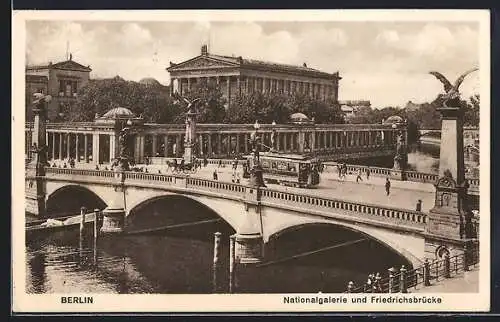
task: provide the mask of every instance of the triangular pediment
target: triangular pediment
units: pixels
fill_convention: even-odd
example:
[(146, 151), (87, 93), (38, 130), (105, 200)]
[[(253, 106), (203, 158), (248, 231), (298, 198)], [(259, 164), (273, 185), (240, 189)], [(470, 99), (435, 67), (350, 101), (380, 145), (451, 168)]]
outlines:
[(234, 67), (239, 66), (239, 64), (225, 60), (217, 59), (212, 57), (206, 56), (199, 56), (184, 62), (178, 64), (174, 64), (167, 68), (168, 72), (174, 71), (187, 70), (206, 69), (215, 68)]
[(70, 60), (62, 62), (60, 62), (53, 65), (52, 64), (52, 68), (70, 70), (89, 71), (90, 73), (91, 69), (89, 67), (85, 66), (84, 66), (74, 61)]

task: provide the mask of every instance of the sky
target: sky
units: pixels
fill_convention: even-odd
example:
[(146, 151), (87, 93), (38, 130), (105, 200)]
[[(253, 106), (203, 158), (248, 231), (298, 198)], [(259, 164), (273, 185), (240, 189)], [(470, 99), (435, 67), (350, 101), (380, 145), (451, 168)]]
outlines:
[[(26, 22), (26, 64), (35, 64), (66, 60), (67, 43), (75, 61), (92, 67), (91, 78), (98, 78), (120, 76), (126, 79), (137, 81), (145, 77), (153, 77), (167, 86), (170, 81), (168, 73), (165, 69), (172, 62), (178, 63), (199, 55), (201, 44), (209, 44), (209, 52), (222, 55), (232, 55), (280, 63), (301, 65), (305, 62), (309, 67), (332, 73), (338, 71), (342, 79), (339, 86), (339, 100), (370, 100), (373, 107), (397, 106), (404, 107), (408, 101), (421, 103), (433, 100), (442, 89), (441, 83), (427, 72), (434, 70), (439, 71), (453, 82), (463, 72), (479, 65), (479, 23), (454, 21), (412, 22), (358, 22), (354, 21), (312, 22), (210, 21), (197, 22), (181, 21), (49, 21), (37, 20)], [(479, 92), (479, 73), (473, 73), (465, 80), (461, 88), (464, 98)]]

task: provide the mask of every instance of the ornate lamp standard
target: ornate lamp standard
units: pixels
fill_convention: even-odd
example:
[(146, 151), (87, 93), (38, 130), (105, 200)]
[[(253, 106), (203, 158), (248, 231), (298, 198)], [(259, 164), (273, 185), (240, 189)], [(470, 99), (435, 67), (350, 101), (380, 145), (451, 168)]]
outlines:
[(130, 170), (129, 163), (129, 159), (128, 142), (129, 140), (132, 123), (133, 122), (129, 119), (125, 124), (121, 130), (120, 133), (120, 151), (119, 160), (118, 171), (126, 171)]
[(257, 120), (253, 126), (255, 130), (251, 135), (251, 139), (253, 151), (253, 166), (250, 172), (250, 178), (249, 185), (256, 188), (261, 187), (265, 187), (265, 186), (262, 174), (262, 169), (260, 163), (260, 151), (261, 139), (258, 133), (259, 127), (260, 129), (260, 125)]

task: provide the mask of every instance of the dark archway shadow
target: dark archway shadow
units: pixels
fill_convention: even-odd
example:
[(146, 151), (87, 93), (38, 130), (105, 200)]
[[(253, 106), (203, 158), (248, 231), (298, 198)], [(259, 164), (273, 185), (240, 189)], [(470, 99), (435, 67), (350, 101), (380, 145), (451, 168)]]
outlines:
[(87, 208), (89, 210), (100, 209), (104, 209), (107, 205), (100, 197), (90, 190), (84, 187), (76, 185), (68, 185), (57, 190), (49, 196), (46, 204), (47, 214), (47, 218), (55, 218), (74, 214), (75, 215), (79, 214), (82, 206)]
[[(254, 289), (247, 291), (263, 293), (277, 293), (288, 292), (292, 293), (311, 292), (344, 292), (349, 281), (360, 283), (366, 281), (368, 274), (378, 272), (384, 277), (387, 273), (387, 269), (392, 266), (399, 267), (404, 264), (408, 269), (412, 265), (407, 259), (388, 247), (360, 232), (329, 224), (307, 224), (288, 228), (271, 236), (264, 248), (265, 257), (264, 264), (254, 270), (250, 276), (243, 276), (245, 285), (256, 285)], [(263, 279), (268, 282), (264, 284), (259, 283), (257, 279)], [(308, 254), (321, 249), (326, 249), (316, 253)], [(293, 257), (304, 253), (306, 256)]]
[[(146, 279), (153, 288), (155, 293), (175, 293), (179, 294), (190, 293), (212, 293), (212, 274), (214, 243), (214, 232), (221, 232), (222, 251), (220, 255), (221, 271), (228, 271), (229, 253), (229, 236), (235, 233), (235, 230), (212, 210), (199, 202), (184, 196), (174, 195), (155, 197), (131, 209), (126, 219), (126, 232), (120, 236), (102, 236), (101, 245), (102, 250), (113, 257), (126, 257), (128, 261), (140, 275), (140, 279)], [(129, 280), (127, 284), (132, 285), (139, 280)], [(190, 223), (201, 223), (196, 225), (185, 225)]]

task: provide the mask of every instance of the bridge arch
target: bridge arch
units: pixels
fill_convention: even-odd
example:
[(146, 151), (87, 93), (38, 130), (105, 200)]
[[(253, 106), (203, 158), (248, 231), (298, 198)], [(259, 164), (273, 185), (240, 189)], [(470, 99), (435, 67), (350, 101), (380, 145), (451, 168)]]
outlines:
[(47, 196), (46, 209), (49, 216), (56, 216), (60, 214), (77, 214), (80, 212), (80, 208), (83, 206), (90, 210), (96, 209), (104, 209), (107, 205), (105, 201), (95, 192), (85, 186), (74, 184), (60, 186)]
[(126, 229), (133, 230), (144, 230), (153, 227), (163, 227), (180, 225), (199, 222), (201, 224), (219, 221), (219, 227), (228, 232), (233, 233), (237, 230), (237, 222), (232, 218), (226, 215), (208, 204), (203, 198), (187, 195), (167, 192), (163, 192), (152, 197), (134, 202), (130, 209), (126, 218)]
[(264, 241), (266, 244), (289, 232), (320, 225), (334, 227), (357, 234), (361, 238), (365, 238), (382, 246), (404, 259), (414, 267), (420, 266), (424, 257), (424, 248), (425, 242), (423, 238), (410, 233), (395, 232), (383, 227), (374, 227), (354, 222), (348, 222), (317, 217), (295, 216), (288, 216), (286, 221), (279, 221), (271, 220), (276, 223), (271, 223), (270, 218), (264, 221), (265, 232), (264, 233)]

